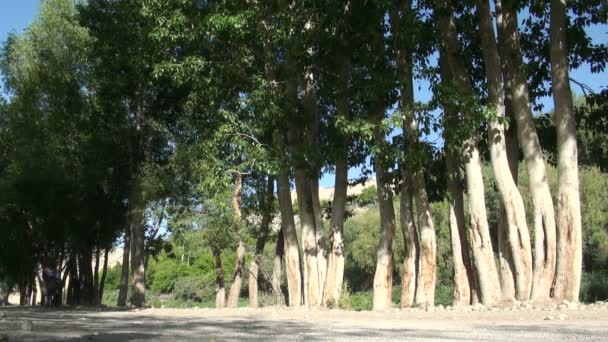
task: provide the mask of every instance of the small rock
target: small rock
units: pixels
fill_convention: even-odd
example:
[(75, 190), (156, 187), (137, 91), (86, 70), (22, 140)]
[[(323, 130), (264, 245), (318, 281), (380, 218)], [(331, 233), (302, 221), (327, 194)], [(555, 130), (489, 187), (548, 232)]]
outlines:
[(567, 315), (563, 314), (561, 314), (557, 316), (559, 320), (563, 320), (567, 319)]
[(552, 316), (548, 316), (543, 319), (545, 320), (554, 320), (554, 317)]
[(561, 304), (569, 305), (571, 303), (569, 301), (564, 299), (565, 300), (562, 300)]
[(561, 310), (565, 310), (569, 307), (565, 304), (560, 304), (559, 306), (558, 304), (558, 309)]
[(531, 303), (527, 303), (523, 306), (527, 309), (533, 309), (534, 307)]
[(435, 312), (435, 306), (431, 305), (428, 305), (426, 308), (426, 312)]
[(453, 307), (451, 306), (446, 306), (445, 310), (446, 309), (448, 311), (452, 311), (453, 309)]
[(6, 319), (6, 313), (4, 311), (0, 311), (0, 320), (2, 320)]
[(26, 320), (21, 323), (21, 329), (25, 331), (31, 331), (33, 328), (33, 324), (30, 320)]
[(438, 311), (443, 311), (445, 310), (444, 306), (440, 304), (441, 305), (439, 305), (436, 307)]
[(579, 306), (575, 303), (569, 303), (568, 305), (567, 303), (567, 308), (571, 310), (576, 310), (578, 307)]

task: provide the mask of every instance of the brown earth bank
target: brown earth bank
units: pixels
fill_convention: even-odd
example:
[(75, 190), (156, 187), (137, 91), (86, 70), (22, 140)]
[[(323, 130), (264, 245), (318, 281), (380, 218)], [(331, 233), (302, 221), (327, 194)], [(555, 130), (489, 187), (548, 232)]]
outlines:
[(482, 306), (451, 308), (434, 307), (425, 309), (394, 309), (384, 312), (363, 312), (317, 309), (292, 309), (280, 307), (269, 307), (257, 309), (153, 309), (120, 311), (104, 309), (33, 309), (17, 307), (1, 308), (4, 318), (0, 320), (0, 341), (217, 341), (423, 341), (446, 340), (450, 341), (471, 340), (496, 341), (601, 341), (608, 340), (608, 303), (597, 303), (589, 305), (579, 305), (568, 303), (539, 306), (523, 303), (505, 307), (488, 309)]

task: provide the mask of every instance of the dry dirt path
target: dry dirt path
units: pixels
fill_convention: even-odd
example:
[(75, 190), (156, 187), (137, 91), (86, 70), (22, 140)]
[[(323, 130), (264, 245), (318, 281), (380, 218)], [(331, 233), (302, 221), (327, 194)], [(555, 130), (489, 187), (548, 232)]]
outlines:
[(295, 310), (276, 308), (227, 310), (155, 309), (136, 311), (100, 311), (25, 309), (15, 307), (7, 309), (1, 308), (6, 314), (6, 319), (0, 321), (0, 341), (6, 338), (10, 341), (197, 341), (414, 341), (468, 341), (472, 340), (491, 341), (608, 341), (608, 304), (581, 307), (556, 309), (512, 308), (476, 311), (463, 310), (453, 311), (439, 310), (434, 312), (397, 310), (382, 313), (327, 310)]

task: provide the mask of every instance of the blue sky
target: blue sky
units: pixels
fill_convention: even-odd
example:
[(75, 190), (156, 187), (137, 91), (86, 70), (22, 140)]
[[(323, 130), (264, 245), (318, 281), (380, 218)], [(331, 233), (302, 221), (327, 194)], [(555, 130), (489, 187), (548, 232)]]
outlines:
[[(41, 0), (0, 0), (0, 42), (4, 42), (10, 32), (20, 33), (30, 24), (35, 17)], [(576, 80), (586, 84), (596, 91), (608, 86), (608, 73), (591, 74), (586, 66), (585, 66), (571, 72), (571, 77)], [(608, 44), (608, 25), (598, 25), (590, 27), (587, 31), (595, 43), (601, 43)], [(428, 82), (420, 82), (416, 88), (416, 101), (427, 101), (432, 95), (428, 90)], [(324, 187), (333, 186), (334, 180), (333, 175), (326, 175), (320, 180), (320, 185)], [(551, 97), (546, 97), (543, 101), (546, 111), (553, 107)], [(349, 171), (349, 177), (353, 178), (359, 176), (359, 169)], [(577, 94), (581, 94), (580, 88), (573, 84), (573, 89)], [(0, 86), (3, 86), (0, 81)]]

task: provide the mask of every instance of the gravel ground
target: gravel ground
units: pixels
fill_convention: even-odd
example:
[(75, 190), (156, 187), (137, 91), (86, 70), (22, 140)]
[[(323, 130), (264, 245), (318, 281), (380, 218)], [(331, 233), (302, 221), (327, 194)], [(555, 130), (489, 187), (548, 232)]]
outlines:
[(480, 340), (489, 341), (608, 341), (608, 303), (600, 303), (584, 306), (568, 303), (540, 307), (529, 304), (519, 304), (489, 309), (482, 306), (459, 308), (444, 308), (440, 306), (423, 309), (394, 310), (380, 313), (314, 309), (314, 310), (275, 308), (226, 310), (198, 309), (156, 309), (121, 311), (103, 310), (64, 310), (9, 308), (0, 308), (7, 316), (4, 320), (0, 311), (0, 341), (207, 341), (423, 341), (433, 341), (437, 340), (456, 341)]

